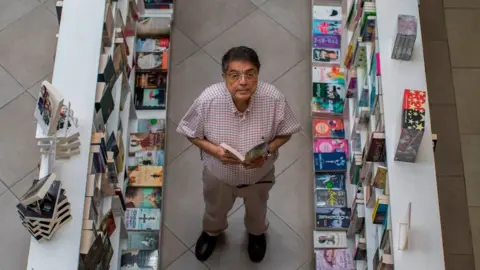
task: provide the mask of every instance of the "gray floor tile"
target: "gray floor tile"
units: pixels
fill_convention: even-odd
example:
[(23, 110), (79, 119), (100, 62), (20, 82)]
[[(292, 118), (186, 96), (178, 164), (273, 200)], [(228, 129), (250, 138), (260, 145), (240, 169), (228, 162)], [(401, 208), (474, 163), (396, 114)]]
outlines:
[(202, 216), (204, 209), (204, 204), (202, 195), (203, 185), (201, 177), (202, 173), (202, 165), (200, 160), (199, 149), (191, 147), (170, 164), (166, 172), (163, 212), (164, 222), (173, 233), (185, 244), (189, 247), (193, 246), (202, 229), (201, 227), (202, 221)]
[(250, 0), (251, 2), (258, 6), (261, 6), (262, 4), (266, 4), (264, 3), (268, 1), (266, 0)]
[(40, 6), (20, 19), (10, 25), (0, 33), (0, 63), (25, 89), (29, 88), (52, 71), (54, 61), (55, 39), (55, 35), (57, 32), (58, 24), (53, 14), (44, 7)]
[[(472, 234), (472, 239), (473, 249), (474, 253), (475, 265), (480, 266), (480, 208), (478, 207), (469, 207), (469, 211), (470, 223)], [(466, 269), (471, 269), (469, 268), (463, 268)]]
[(164, 225), (162, 230), (161, 243), (161, 265), (162, 265), (161, 269), (165, 269), (174, 262), (184, 253), (189, 249)]
[(455, 104), (455, 97), (453, 87), (453, 81), (451, 71), (448, 43), (447, 41), (424, 41), (423, 44), (424, 55), (426, 75), (427, 81), (428, 97), (430, 104)]
[(300, 267), (298, 270), (314, 270), (315, 268), (315, 262), (313, 257), (312, 260), (309, 262)]
[(45, 77), (38, 81), (35, 85), (31, 87), (27, 90), (32, 96), (35, 100), (38, 98), (38, 94), (40, 90), (42, 82), (46, 80), (51, 83), (52, 83), (52, 72)]
[(207, 87), (215, 83), (222, 81), (221, 70), (220, 65), (216, 62), (202, 50), (199, 51), (171, 70), (168, 100), (169, 104), (174, 104), (174, 106), (169, 106), (168, 115), (174, 122), (179, 123), (181, 119), (193, 102), (203, 91)]
[(270, 193), (270, 198), (268, 204), (269, 208), (277, 215), (298, 234), (302, 237), (304, 244), (303, 252), (308, 253), (313, 253), (312, 246), (312, 235), (314, 222), (313, 217), (314, 209), (313, 204), (314, 200), (313, 183), (313, 170), (312, 155), (311, 154), (303, 154), (301, 158), (278, 177), (276, 183)]
[(170, 45), (174, 48), (171, 52), (170, 61), (171, 68), (172, 66), (173, 68), (200, 49), (197, 45), (196, 45), (176, 27), (173, 27), (172, 29), (171, 40), (174, 42)]
[(463, 158), (464, 162), (464, 166), (465, 180), (467, 192), (468, 205), (480, 207), (480, 180), (479, 182), (480, 168), (479, 164), (480, 158), (480, 135), (461, 135), (461, 145)]
[[(33, 119), (33, 111), (35, 103), (31, 96), (25, 92), (7, 105), (0, 109), (0, 126), (9, 126), (9, 128), (0, 129), (0, 178), (6, 185), (10, 187), (31, 172), (38, 164), (39, 158), (39, 154), (37, 149), (35, 137), (36, 125)], [(10, 124), (15, 122), (15, 125)]]
[(445, 256), (445, 260), (446, 270), (475, 270), (476, 268), (475, 269), (474, 259), (472, 255), (454, 254), (446, 254)]
[(224, 241), (216, 249), (211, 258), (206, 261), (206, 265), (212, 270), (234, 270), (257, 269), (265, 269), (288, 270), (297, 269), (311, 258), (303, 251), (303, 242), (300, 237), (287, 226), (275, 215), (270, 211), (267, 212), (267, 216), (270, 222), (270, 227), (267, 234), (267, 252), (264, 259), (261, 263), (257, 264), (250, 262), (246, 249), (248, 241), (243, 222), (244, 214), (244, 208), (242, 207), (230, 217), (230, 226), (226, 233)]
[(308, 56), (306, 48), (307, 46), (267, 16), (260, 10), (256, 10), (251, 14), (203, 48), (219, 62), (224, 53), (233, 46), (246, 45), (256, 50), (259, 56), (262, 66), (260, 73), (260, 78), (267, 82), (271, 82), (275, 80), (292, 67)]
[(56, 9), (56, 4), (57, 0), (40, 0), (43, 4), (53, 15), (57, 16)]
[(480, 24), (480, 9), (445, 9), (446, 19), (446, 24), (450, 49), (451, 61), (452, 67), (477, 67), (480, 60), (480, 53), (478, 49), (480, 46), (480, 36), (478, 33), (478, 29), (477, 25)]
[(7, 186), (5, 186), (5, 185), (1, 180), (0, 183), (0, 195), (1, 195), (6, 191), (8, 190)]
[(295, 162), (299, 158), (306, 153), (311, 153), (312, 145), (311, 140), (307, 139), (302, 133), (298, 133), (293, 135), (289, 142), (288, 142), (283, 146), (279, 149), (279, 157), (275, 163), (275, 173), (277, 176), (281, 174)]
[(181, 135), (176, 132), (177, 124), (167, 118), (168, 124), (167, 122), (166, 145), (167, 150), (166, 153), (166, 164), (172, 163), (176, 158), (179, 155), (192, 145), (186, 138), (185, 136)]
[(470, 226), (464, 179), (463, 177), (437, 177), (440, 210), (444, 250), (445, 253), (456, 254), (472, 254), (472, 247)]
[(4, 29), (7, 26), (17, 20), (31, 11), (35, 8), (41, 4), (35, 0), (2, 0), (0, 3), (0, 30)]
[(303, 130), (305, 134), (312, 134), (312, 125), (310, 103), (312, 96), (312, 92), (307, 90), (308, 89), (312, 88), (310, 80), (311, 66), (309, 61), (303, 60), (275, 81), (273, 83), (285, 96), (293, 112), (302, 125)]
[(24, 91), (23, 87), (4, 69), (0, 66), (0, 83), (1, 81), (0, 90), (0, 108), (2, 107), (9, 102), (19, 95)]
[(230, 1), (227, 5), (224, 0), (206, 0), (200, 1), (178, 0), (175, 5), (175, 26), (177, 27), (198, 45), (202, 47), (224, 31), (242, 19), (257, 7), (248, 0), (242, 0)]
[(167, 270), (209, 270), (203, 263), (198, 261), (195, 257), (195, 256), (192, 252), (188, 251), (188, 252), (184, 253), (181, 257), (168, 267)]
[(453, 69), (452, 73), (453, 77), (456, 100), (459, 126), (459, 130), (461, 134), (465, 134), (480, 133), (480, 113), (478, 113), (478, 101), (480, 98), (480, 93), (479, 89), (480, 83), (480, 68), (478, 69)]
[(420, 2), (419, 11), (420, 19), (422, 35), (424, 41), (447, 41), (447, 33), (445, 27), (445, 17), (443, 8), (442, 4), (442, 0), (423, 0)]
[(0, 237), (1, 241), (0, 248), (0, 253), (1, 269), (9, 270), (26, 269), (27, 265), (27, 257), (29, 250), (30, 236), (26, 229), (22, 226), (15, 207), (18, 201), (10, 191), (7, 191), (0, 196), (0, 216), (3, 216), (0, 220)]
[(28, 190), (32, 185), (34, 180), (38, 179), (39, 173), (38, 167), (37, 169), (35, 169), (21, 180), (9, 189), (17, 198), (21, 198)]
[(309, 44), (311, 39), (311, 32), (310, 28), (311, 23), (309, 14), (311, 13), (311, 0), (299, 0), (295, 1), (287, 0), (269, 0), (259, 8), (271, 17), (291, 33), (307, 44)]
[(443, 0), (444, 6), (446, 8), (480, 8), (480, 2), (477, 0)]
[(432, 132), (438, 134), (438, 142), (435, 154), (435, 163), (437, 176), (456, 175), (463, 175), (463, 166), (460, 142), (460, 136), (458, 130), (457, 110), (455, 106), (445, 105), (431, 105), (430, 109)]

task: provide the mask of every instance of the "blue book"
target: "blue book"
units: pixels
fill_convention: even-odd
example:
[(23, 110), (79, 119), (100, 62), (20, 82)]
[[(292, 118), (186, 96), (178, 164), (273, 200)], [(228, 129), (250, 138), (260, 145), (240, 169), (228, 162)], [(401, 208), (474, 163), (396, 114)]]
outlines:
[(315, 176), (316, 189), (319, 190), (327, 189), (336, 190), (344, 190), (345, 188), (345, 174), (343, 173), (316, 173)]
[(314, 165), (315, 171), (346, 171), (347, 167), (346, 157), (345, 153), (341, 152), (334, 152), (332, 153), (314, 153)]

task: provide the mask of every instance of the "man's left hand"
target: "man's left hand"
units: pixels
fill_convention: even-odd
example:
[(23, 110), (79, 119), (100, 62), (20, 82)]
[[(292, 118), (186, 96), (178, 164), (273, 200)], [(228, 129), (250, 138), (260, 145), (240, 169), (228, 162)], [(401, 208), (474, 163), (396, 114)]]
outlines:
[(265, 157), (263, 156), (262, 156), (250, 161), (246, 164), (244, 164), (245, 168), (249, 169), (260, 168), (264, 165), (265, 161)]

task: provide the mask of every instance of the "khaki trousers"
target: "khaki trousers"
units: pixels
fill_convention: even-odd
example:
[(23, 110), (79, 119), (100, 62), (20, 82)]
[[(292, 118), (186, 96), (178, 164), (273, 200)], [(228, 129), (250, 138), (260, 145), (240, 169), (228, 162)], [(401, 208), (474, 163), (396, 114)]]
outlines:
[(269, 192), (275, 181), (275, 170), (273, 169), (264, 177), (255, 184), (250, 185), (243, 187), (238, 187), (230, 185), (218, 179), (206, 168), (203, 169), (203, 192), (205, 204), (205, 211), (203, 219), (203, 230), (210, 235), (215, 236), (226, 230), (228, 226), (227, 217), (229, 212), (232, 208), (237, 197), (243, 198), (245, 209), (244, 223), (248, 233), (255, 235), (259, 235), (266, 232), (269, 224), (266, 218), (267, 208), (267, 203), (269, 196)]

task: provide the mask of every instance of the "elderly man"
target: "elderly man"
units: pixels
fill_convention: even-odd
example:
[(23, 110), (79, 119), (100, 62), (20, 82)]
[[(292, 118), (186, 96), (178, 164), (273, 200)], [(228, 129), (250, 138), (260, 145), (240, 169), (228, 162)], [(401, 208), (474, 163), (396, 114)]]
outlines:
[[(177, 131), (185, 136), (201, 150), (201, 155), (204, 166), (203, 173), (205, 211), (203, 219), (203, 231), (197, 241), (195, 253), (198, 260), (206, 261), (214, 251), (218, 236), (228, 227), (227, 216), (237, 197), (243, 198), (246, 212), (244, 221), (248, 234), (248, 255), (253, 262), (259, 262), (263, 260), (266, 250), (266, 241), (265, 234), (268, 228), (266, 216), (269, 192), (275, 182), (274, 162), (278, 157), (278, 149), (290, 139), (292, 134), (299, 132), (301, 128), (283, 94), (272, 85), (258, 80), (258, 76), (261, 66), (257, 53), (251, 48), (242, 46), (232, 48), (222, 57), (222, 74), (224, 81), (210, 86), (197, 98), (179, 124)], [(234, 148), (243, 155), (262, 142), (268, 143), (263, 155), (247, 162), (240, 160), (219, 145), (224, 143)]]

